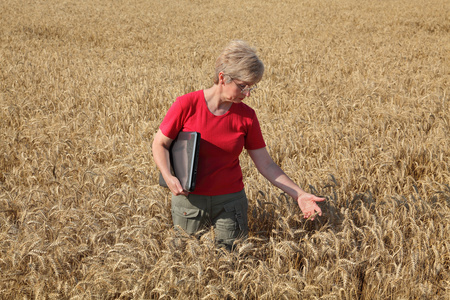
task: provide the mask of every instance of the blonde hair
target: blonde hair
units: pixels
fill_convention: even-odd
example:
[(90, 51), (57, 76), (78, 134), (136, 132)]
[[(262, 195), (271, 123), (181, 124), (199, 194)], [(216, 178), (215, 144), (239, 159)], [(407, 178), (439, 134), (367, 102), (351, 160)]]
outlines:
[(229, 82), (233, 79), (237, 79), (250, 84), (258, 83), (262, 78), (264, 71), (264, 65), (257, 55), (255, 50), (249, 46), (246, 42), (239, 40), (234, 40), (227, 45), (217, 59), (215, 66), (214, 84), (219, 84), (219, 73), (222, 72), (230, 78), (226, 81)]

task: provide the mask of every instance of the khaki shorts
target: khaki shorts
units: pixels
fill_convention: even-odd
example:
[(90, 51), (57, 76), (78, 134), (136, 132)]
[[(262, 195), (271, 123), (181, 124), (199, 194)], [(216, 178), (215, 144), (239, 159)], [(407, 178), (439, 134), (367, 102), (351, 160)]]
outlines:
[(193, 234), (203, 229), (213, 225), (217, 244), (231, 249), (235, 240), (239, 238), (246, 238), (248, 235), (248, 220), (247, 215), (248, 205), (248, 201), (244, 190), (236, 193), (216, 196), (206, 196), (190, 194), (187, 196), (172, 196), (172, 215), (174, 226), (179, 226), (185, 230), (188, 234)]

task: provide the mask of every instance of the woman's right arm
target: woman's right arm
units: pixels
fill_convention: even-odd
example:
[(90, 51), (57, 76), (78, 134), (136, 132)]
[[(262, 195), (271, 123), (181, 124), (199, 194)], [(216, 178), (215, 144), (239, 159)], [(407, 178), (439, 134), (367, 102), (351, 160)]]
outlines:
[(188, 192), (183, 190), (179, 181), (176, 177), (171, 174), (170, 167), (170, 158), (169, 151), (171, 144), (173, 140), (163, 134), (159, 128), (153, 140), (152, 148), (153, 156), (154, 160), (162, 175), (167, 185), (171, 191), (175, 195), (188, 195)]

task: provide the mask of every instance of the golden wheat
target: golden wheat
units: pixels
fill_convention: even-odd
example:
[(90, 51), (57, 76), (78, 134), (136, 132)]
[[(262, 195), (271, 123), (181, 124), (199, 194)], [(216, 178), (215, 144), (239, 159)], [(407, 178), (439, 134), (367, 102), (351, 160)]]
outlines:
[[(0, 3), (0, 272), (0, 299), (277, 299), (446, 299), (450, 297), (450, 143), (449, 64), (450, 56), (450, 11), (446, 0), (419, 1), (289, 0), (211, 2), (203, 0), (156, 1), (152, 0), (106, 1), (39, 1), (5, 0)], [(232, 39), (243, 39), (255, 46), (266, 67), (265, 75), (254, 95), (246, 100), (257, 112), (268, 148), (275, 161), (306, 190), (326, 197), (328, 201), (320, 204), (324, 214), (313, 222), (304, 220), (295, 202), (260, 176), (245, 153), (240, 156), (249, 202), (249, 240), (239, 242), (232, 253), (214, 247), (214, 230), (207, 229), (192, 237), (171, 226), (170, 194), (157, 184), (158, 172), (150, 156), (152, 137), (167, 110), (178, 95), (211, 86), (214, 61), (221, 48)]]

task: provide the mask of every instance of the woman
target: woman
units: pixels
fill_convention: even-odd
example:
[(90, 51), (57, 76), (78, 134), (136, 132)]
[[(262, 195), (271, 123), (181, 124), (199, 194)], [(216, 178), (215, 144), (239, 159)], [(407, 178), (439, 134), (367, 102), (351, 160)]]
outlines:
[[(316, 202), (326, 200), (305, 192), (289, 178), (273, 160), (268, 153), (255, 112), (252, 108), (243, 103), (244, 99), (249, 96), (263, 76), (264, 66), (252, 48), (242, 41), (233, 41), (225, 48), (216, 61), (214, 83), (210, 88), (190, 93), (180, 97), (173, 103), (154, 138), (152, 149), (155, 162), (172, 193), (172, 214), (174, 225), (180, 226), (191, 235), (205, 226), (214, 226), (217, 243), (230, 249), (237, 238), (246, 237), (248, 233), (247, 214), (248, 202), (245, 194), (242, 173), (239, 163), (239, 156), (243, 148), (246, 148), (258, 171), (274, 185), (278, 187), (295, 199), (306, 218), (314, 219), (316, 213), (322, 213)], [(195, 190), (189, 193), (183, 190), (177, 178), (170, 173), (169, 147), (180, 131), (200, 131), (201, 137), (198, 171)]]

